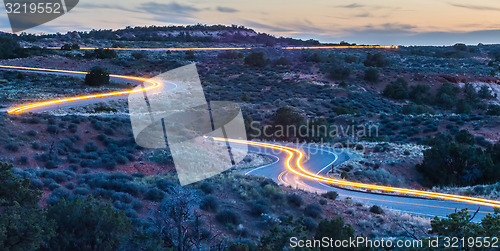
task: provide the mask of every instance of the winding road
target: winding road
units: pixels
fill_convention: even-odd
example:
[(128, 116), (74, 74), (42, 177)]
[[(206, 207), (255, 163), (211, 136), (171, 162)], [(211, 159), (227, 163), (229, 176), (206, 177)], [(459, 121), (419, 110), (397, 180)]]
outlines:
[[(443, 217), (458, 209), (467, 208), (473, 211), (480, 210), (475, 220), (479, 220), (488, 213), (492, 213), (494, 207), (500, 207), (500, 201), (490, 200), (472, 197), (447, 194), (416, 190), (360, 183), (327, 177), (326, 173), (333, 163), (337, 165), (349, 159), (348, 154), (314, 146), (292, 146), (281, 143), (270, 143), (227, 139), (229, 142), (248, 145), (251, 151), (268, 154), (276, 156), (277, 162), (250, 170), (245, 174), (264, 176), (272, 179), (281, 184), (287, 185), (311, 192), (323, 193), (329, 191), (336, 191), (343, 198), (349, 197), (353, 199), (364, 203), (380, 205), (391, 209), (418, 215)], [(157, 80), (119, 75), (109, 75), (114, 78), (148, 83), (148, 85), (138, 89), (98, 94), (85, 95), (26, 104), (8, 109), (7, 113), (16, 114), (27, 112), (55, 109), (63, 105), (79, 105), (102, 101), (111, 98), (126, 98), (128, 94), (159, 88), (163, 83)], [(16, 70), (77, 76), (84, 76), (87, 72), (0, 65), (0, 70)], [(226, 139), (213, 138), (222, 141)]]

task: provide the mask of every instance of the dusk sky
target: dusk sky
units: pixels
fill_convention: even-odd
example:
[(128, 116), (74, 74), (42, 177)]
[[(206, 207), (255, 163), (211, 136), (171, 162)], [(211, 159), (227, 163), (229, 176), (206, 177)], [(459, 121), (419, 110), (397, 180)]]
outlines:
[[(80, 2), (72, 11), (60, 18), (27, 31), (31, 33), (46, 33), (96, 29), (116, 29), (128, 26), (160, 25), (211, 24), (241, 25), (278, 36), (286, 36), (305, 39), (313, 38), (325, 42), (338, 42), (343, 40), (360, 44), (407, 45), (447, 45), (459, 42), (470, 44), (485, 43), (485, 44), (500, 43), (500, 1), (496, 0), (420, 0), (416, 1), (386, 0), (371, 1), (365, 0), (352, 1), (340, 0), (258, 0), (248, 1), (228, 0), (196, 1), (192, 0), (174, 1), (130, 0), (80, 0)], [(0, 10), (0, 31), (12, 32), (3, 5)]]

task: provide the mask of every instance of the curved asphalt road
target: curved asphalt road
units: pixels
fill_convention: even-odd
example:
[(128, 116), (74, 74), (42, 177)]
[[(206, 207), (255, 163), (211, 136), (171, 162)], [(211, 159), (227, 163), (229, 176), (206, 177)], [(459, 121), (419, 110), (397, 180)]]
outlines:
[[(307, 179), (289, 172), (285, 165), (285, 161), (288, 156), (287, 153), (262, 147), (254, 146), (249, 146), (249, 150), (253, 152), (276, 156), (277, 160), (271, 164), (245, 171), (245, 174), (252, 175), (262, 176), (270, 178), (279, 184), (288, 185), (292, 187), (311, 192), (322, 193), (330, 191), (335, 191), (339, 194), (339, 198), (345, 198), (349, 197), (356, 201), (372, 205), (378, 205), (390, 209), (411, 214), (432, 217), (436, 216), (443, 217), (458, 210), (465, 208), (469, 209), (473, 213), (479, 208), (479, 212), (473, 221), (481, 220), (487, 213), (493, 213), (493, 207), (482, 206), (461, 202), (442, 200), (400, 196), (388, 194), (381, 194), (349, 190), (338, 188), (318, 181)], [(308, 146), (300, 146), (294, 145), (293, 147), (302, 150), (307, 156), (306, 160), (303, 164), (309, 171), (323, 175), (330, 169), (332, 164), (337, 165), (348, 160), (349, 158), (348, 154), (339, 150), (326, 149), (322, 147)]]

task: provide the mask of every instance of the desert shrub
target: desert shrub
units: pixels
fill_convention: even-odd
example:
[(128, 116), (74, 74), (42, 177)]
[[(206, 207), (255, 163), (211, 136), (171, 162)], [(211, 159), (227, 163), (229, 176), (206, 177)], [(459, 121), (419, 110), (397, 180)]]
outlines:
[(316, 229), (318, 225), (314, 219), (310, 217), (304, 217), (303, 222), (304, 226), (307, 230), (312, 231)]
[(374, 54), (368, 53), (365, 62), (364, 60), (364, 65), (367, 67), (384, 67), (388, 65), (388, 61), (386, 60), (384, 55), (382, 53), (378, 53)]
[(78, 125), (74, 123), (70, 123), (68, 126), (68, 130), (72, 133), (76, 133), (77, 131), (77, 129)]
[(251, 52), (244, 60), (245, 64), (252, 66), (261, 67), (266, 65), (267, 64), (267, 60), (263, 52)]
[(212, 195), (207, 195), (201, 200), (200, 209), (211, 212), (217, 212), (218, 208), (219, 205), (216, 197)]
[(111, 136), (114, 135), (114, 132), (112, 128), (106, 128), (105, 130), (104, 128), (104, 133), (107, 135)]
[(334, 79), (335, 80), (344, 80), (350, 77), (351, 71), (348, 67), (341, 65), (336, 64), (330, 68), (329, 73), (330, 78)]
[(273, 62), (275, 63), (273, 64), (277, 65), (286, 66), (290, 65), (290, 60), (288, 58), (284, 57), (281, 57)]
[(85, 151), (88, 152), (94, 152), (98, 149), (97, 146), (93, 143), (95, 142), (88, 142), (84, 147)]
[(131, 227), (131, 223), (124, 213), (116, 211), (109, 204), (95, 200), (91, 197), (89, 198), (75, 197), (73, 201), (62, 200), (58, 203), (48, 208), (47, 217), (54, 223), (57, 233), (46, 245), (47, 250), (115, 250), (119, 248), (130, 234)]
[(380, 206), (374, 205), (370, 208), (370, 212), (376, 214), (384, 214), (384, 213), (383, 209)]
[(289, 204), (295, 206), (295, 207), (299, 207), (303, 204), (303, 200), (301, 196), (297, 194), (290, 194), (288, 195), (287, 196), (287, 200)]
[(319, 200), (320, 205), (327, 205), (328, 202), (326, 201), (328, 200), (322, 199)]
[(144, 195), (144, 198), (147, 200), (154, 201), (158, 202), (162, 200), (165, 195), (165, 193), (161, 190), (157, 188), (149, 188)]
[(71, 182), (69, 182), (65, 184), (65, 187), (70, 190), (72, 190), (76, 187), (75, 183)]
[(122, 192), (116, 192), (111, 195), (111, 199), (114, 201), (120, 201), (124, 203), (131, 203), (133, 199), (133, 198), (130, 194)]
[(435, 103), (447, 109), (450, 109), (456, 106), (457, 100), (457, 96), (459, 89), (459, 88), (449, 83), (445, 83), (440, 86), (436, 95), (435, 99)]
[(128, 163), (128, 159), (124, 156), (120, 154), (119, 154), (115, 156), (115, 159), (117, 163), (122, 165)]
[(131, 208), (129, 208), (124, 211), (124, 212), (127, 217), (132, 218), (138, 218), (139, 216), (137, 212), (133, 209)]
[(110, 80), (109, 73), (105, 70), (99, 67), (95, 67), (91, 69), (91, 71), (86, 75), (85, 80), (85, 84), (91, 86), (98, 86), (105, 85), (109, 84)]
[(48, 125), (47, 128), (47, 132), (51, 134), (57, 134), (59, 131), (59, 127), (56, 125)]
[(117, 58), (118, 57), (117, 53), (113, 50), (109, 49), (96, 49), (92, 52), (86, 51), (84, 57), (87, 58), (107, 59)]
[(47, 187), (50, 188), (48, 189), (52, 191), (56, 189), (61, 187), (61, 185), (55, 182), (50, 183)]
[(416, 115), (428, 113), (429, 114), (433, 114), (435, 113), (433, 109), (425, 105), (412, 104), (408, 104), (403, 106), (401, 113), (409, 115), (409, 114)]
[(71, 194), (70, 190), (67, 189), (62, 187), (60, 187), (54, 190), (53, 190), (51, 194), (47, 200), (47, 203), (51, 205), (58, 202), (62, 199), (64, 199), (68, 198)]
[(459, 143), (473, 145), (475, 144), (475, 138), (473, 134), (466, 130), (460, 130), (456, 136), (455, 134), (455, 140)]
[(188, 51), (186, 51), (185, 54), (185, 59), (188, 60), (194, 60), (196, 59), (196, 55), (195, 55), (194, 51), (190, 50)]
[(138, 60), (142, 59), (147, 58), (147, 55), (145, 53), (141, 52), (134, 52), (130, 55), (135, 59)]
[(143, 204), (140, 200), (136, 199), (133, 199), (132, 203), (131, 204), (133, 209), (137, 211), (142, 209), (143, 208)]
[(36, 142), (32, 142), (34, 143), (31, 143), (31, 148), (33, 148), (33, 150), (40, 150), (41, 146), (40, 143)]
[(333, 191), (328, 191), (328, 192), (321, 195), (322, 197), (332, 200), (336, 200), (338, 197), (339, 196), (337, 192)]
[(42, 189), (44, 186), (43, 182), (39, 179), (31, 179), (30, 183), (31, 187), (35, 188), (36, 189)]
[(20, 156), (17, 161), (20, 165), (26, 165), (28, 162), (28, 157), (26, 156)]
[(48, 160), (45, 164), (45, 168), (50, 169), (54, 169), (58, 167), (56, 162), (52, 160)]
[(364, 79), (369, 82), (374, 82), (372, 83), (378, 82), (380, 77), (379, 74), (378, 70), (375, 68), (367, 68), (369, 69), (365, 70)]
[(215, 188), (211, 183), (207, 182), (203, 182), (200, 186), (200, 189), (206, 194), (211, 194), (215, 189)]
[(113, 191), (101, 188), (95, 188), (92, 193), (94, 197), (99, 198), (99, 197), (106, 198), (110, 198), (112, 196), (113, 192)]
[(218, 58), (223, 59), (240, 59), (244, 57), (243, 53), (235, 51), (234, 51), (228, 50), (230, 51), (225, 51), (218, 54)]
[(316, 203), (310, 203), (312, 204), (308, 204), (304, 209), (304, 214), (307, 216), (314, 218), (318, 218), (322, 213), (322, 209), (320, 205)]
[(486, 114), (489, 115), (496, 116), (500, 116), (500, 106), (498, 105), (493, 105), (493, 104), (489, 106)]
[(3, 147), (7, 150), (11, 152), (17, 152), (19, 149), (19, 145), (17, 143), (11, 142), (12, 143), (8, 143)]
[(106, 155), (101, 156), (101, 166), (108, 170), (113, 170), (115, 169), (117, 164), (115, 160), (113, 159), (111, 155), (106, 154)]
[(164, 191), (167, 191), (176, 185), (175, 183), (168, 179), (160, 179), (156, 181), (156, 186), (160, 189)]
[(398, 78), (396, 81), (392, 82), (384, 88), (383, 95), (386, 97), (394, 99), (404, 99), (408, 98), (408, 84), (406, 80), (402, 78)]
[(35, 130), (31, 130), (26, 133), (26, 135), (30, 137), (34, 137), (37, 136), (37, 132)]
[(230, 209), (225, 209), (216, 214), (216, 220), (220, 223), (221, 223), (225, 225), (230, 224), (235, 225), (239, 224), (240, 220), (240, 217), (234, 210)]
[(255, 216), (260, 216), (264, 213), (270, 212), (269, 211), (269, 209), (267, 203), (264, 201), (259, 200), (259, 201), (254, 202), (251, 207), (251, 214)]
[(88, 188), (84, 187), (78, 187), (73, 190), (73, 194), (78, 195), (86, 195), (90, 194), (90, 190)]

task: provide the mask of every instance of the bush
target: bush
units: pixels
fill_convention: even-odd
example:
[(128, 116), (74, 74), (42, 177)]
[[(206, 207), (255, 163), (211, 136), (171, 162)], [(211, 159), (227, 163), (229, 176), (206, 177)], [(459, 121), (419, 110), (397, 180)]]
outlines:
[(333, 191), (328, 191), (328, 192), (321, 195), (322, 197), (332, 200), (336, 200), (338, 197), (339, 196), (337, 192)]
[(194, 60), (196, 59), (196, 55), (195, 55), (194, 51), (190, 50), (185, 52), (185, 56), (186, 60)]
[(364, 60), (364, 65), (367, 67), (384, 67), (388, 65), (388, 61), (387, 61), (382, 53), (378, 53), (373, 55), (370, 53), (368, 53), (365, 62)]
[(91, 71), (86, 75), (85, 80), (85, 84), (91, 86), (98, 86), (105, 85), (109, 84), (110, 80), (109, 72), (108, 74), (107, 71), (102, 68), (98, 67), (95, 67), (91, 69)]
[(244, 57), (243, 53), (235, 51), (225, 51), (218, 54), (218, 58), (223, 59), (240, 59)]
[(408, 84), (406, 80), (402, 78), (398, 78), (395, 82), (392, 82), (388, 85), (386, 87), (383, 92), (383, 96), (394, 99), (404, 99), (408, 98)]
[(218, 213), (217, 212), (216, 219), (217, 221), (225, 225), (230, 224), (235, 225), (239, 224), (240, 220), (240, 216), (234, 211), (230, 209), (225, 209)]
[(102, 250), (115, 250), (122, 246), (124, 241), (129, 236), (131, 228), (131, 222), (123, 212), (119, 212), (112, 208), (109, 204), (98, 201), (92, 198), (85, 198), (77, 197), (71, 201), (62, 200), (58, 204), (48, 207), (47, 217), (54, 223), (57, 233), (46, 245), (47, 250), (89, 250), (93, 249)]
[(301, 196), (296, 194), (289, 194), (288, 196), (287, 194), (287, 199), (288, 203), (296, 207), (300, 207), (303, 203), (303, 200)]
[(50, 169), (54, 169), (58, 167), (56, 163), (52, 160), (48, 160), (45, 164), (45, 168)]
[(375, 68), (370, 68), (366, 70), (365, 71), (364, 79), (369, 82), (374, 82), (372, 83), (378, 82), (380, 77), (379, 74), (378, 70)]
[(82, 187), (77, 187), (77, 188), (73, 190), (73, 194), (78, 195), (86, 195), (90, 194), (90, 190), (88, 188)]
[(322, 213), (322, 209), (320, 205), (316, 203), (312, 203), (308, 205), (304, 208), (304, 214), (307, 216), (314, 218), (318, 218)]
[(245, 64), (252, 66), (261, 67), (266, 65), (267, 64), (267, 60), (263, 52), (253, 52), (247, 56), (244, 60)]
[(116, 58), (118, 57), (117, 53), (113, 50), (109, 49), (96, 49), (92, 52), (88, 52), (87, 50), (84, 56), (84, 57), (89, 58), (108, 59)]
[(32, 137), (38, 136), (36, 135), (38, 134), (35, 130), (31, 130), (27, 132), (27, 136)]
[(19, 157), (17, 162), (21, 165), (26, 165), (28, 162), (28, 157), (26, 156), (21, 156)]
[(329, 71), (330, 77), (335, 80), (344, 80), (350, 77), (351, 71), (348, 67), (338, 65), (334, 65)]
[(84, 147), (85, 151), (88, 153), (97, 151), (98, 148), (97, 147), (94, 143), (95, 142), (88, 142)]
[(376, 214), (384, 214), (384, 213), (383, 209), (380, 206), (374, 205), (370, 208), (370, 212)]
[(217, 212), (218, 208), (218, 202), (215, 196), (210, 195), (206, 195), (202, 200), (200, 205), (200, 209), (211, 212)]
[(318, 225), (314, 219), (310, 217), (305, 217), (303, 220), (304, 225), (307, 230), (312, 231), (316, 229)]
[(498, 105), (493, 105), (493, 104), (489, 106), (486, 114), (489, 115), (496, 116), (500, 116), (500, 106)]
[(111, 199), (114, 201), (120, 201), (127, 204), (132, 202), (133, 198), (130, 194), (122, 192), (116, 192), (111, 195)]
[(162, 200), (164, 198), (165, 194), (163, 191), (157, 188), (151, 188), (145, 193), (144, 198), (147, 200), (158, 202)]
[(73, 123), (70, 123), (68, 126), (69, 131), (72, 133), (76, 133), (77, 131), (77, 126), (78, 128), (77, 124)]
[(201, 184), (200, 189), (206, 194), (211, 194), (214, 190), (214, 186), (208, 182), (205, 182)]
[(19, 146), (15, 143), (9, 143), (5, 145), (5, 149), (11, 152), (17, 152), (19, 150)]
[(408, 105), (404, 105), (401, 112), (403, 114), (410, 115), (408, 114), (416, 115), (425, 114), (425, 113), (429, 114), (433, 114), (435, 113), (433, 109), (425, 105), (409, 104)]
[(252, 205), (251, 210), (251, 214), (255, 216), (260, 216), (264, 213), (266, 213), (269, 211), (268, 207), (266, 203), (262, 201), (257, 201)]

